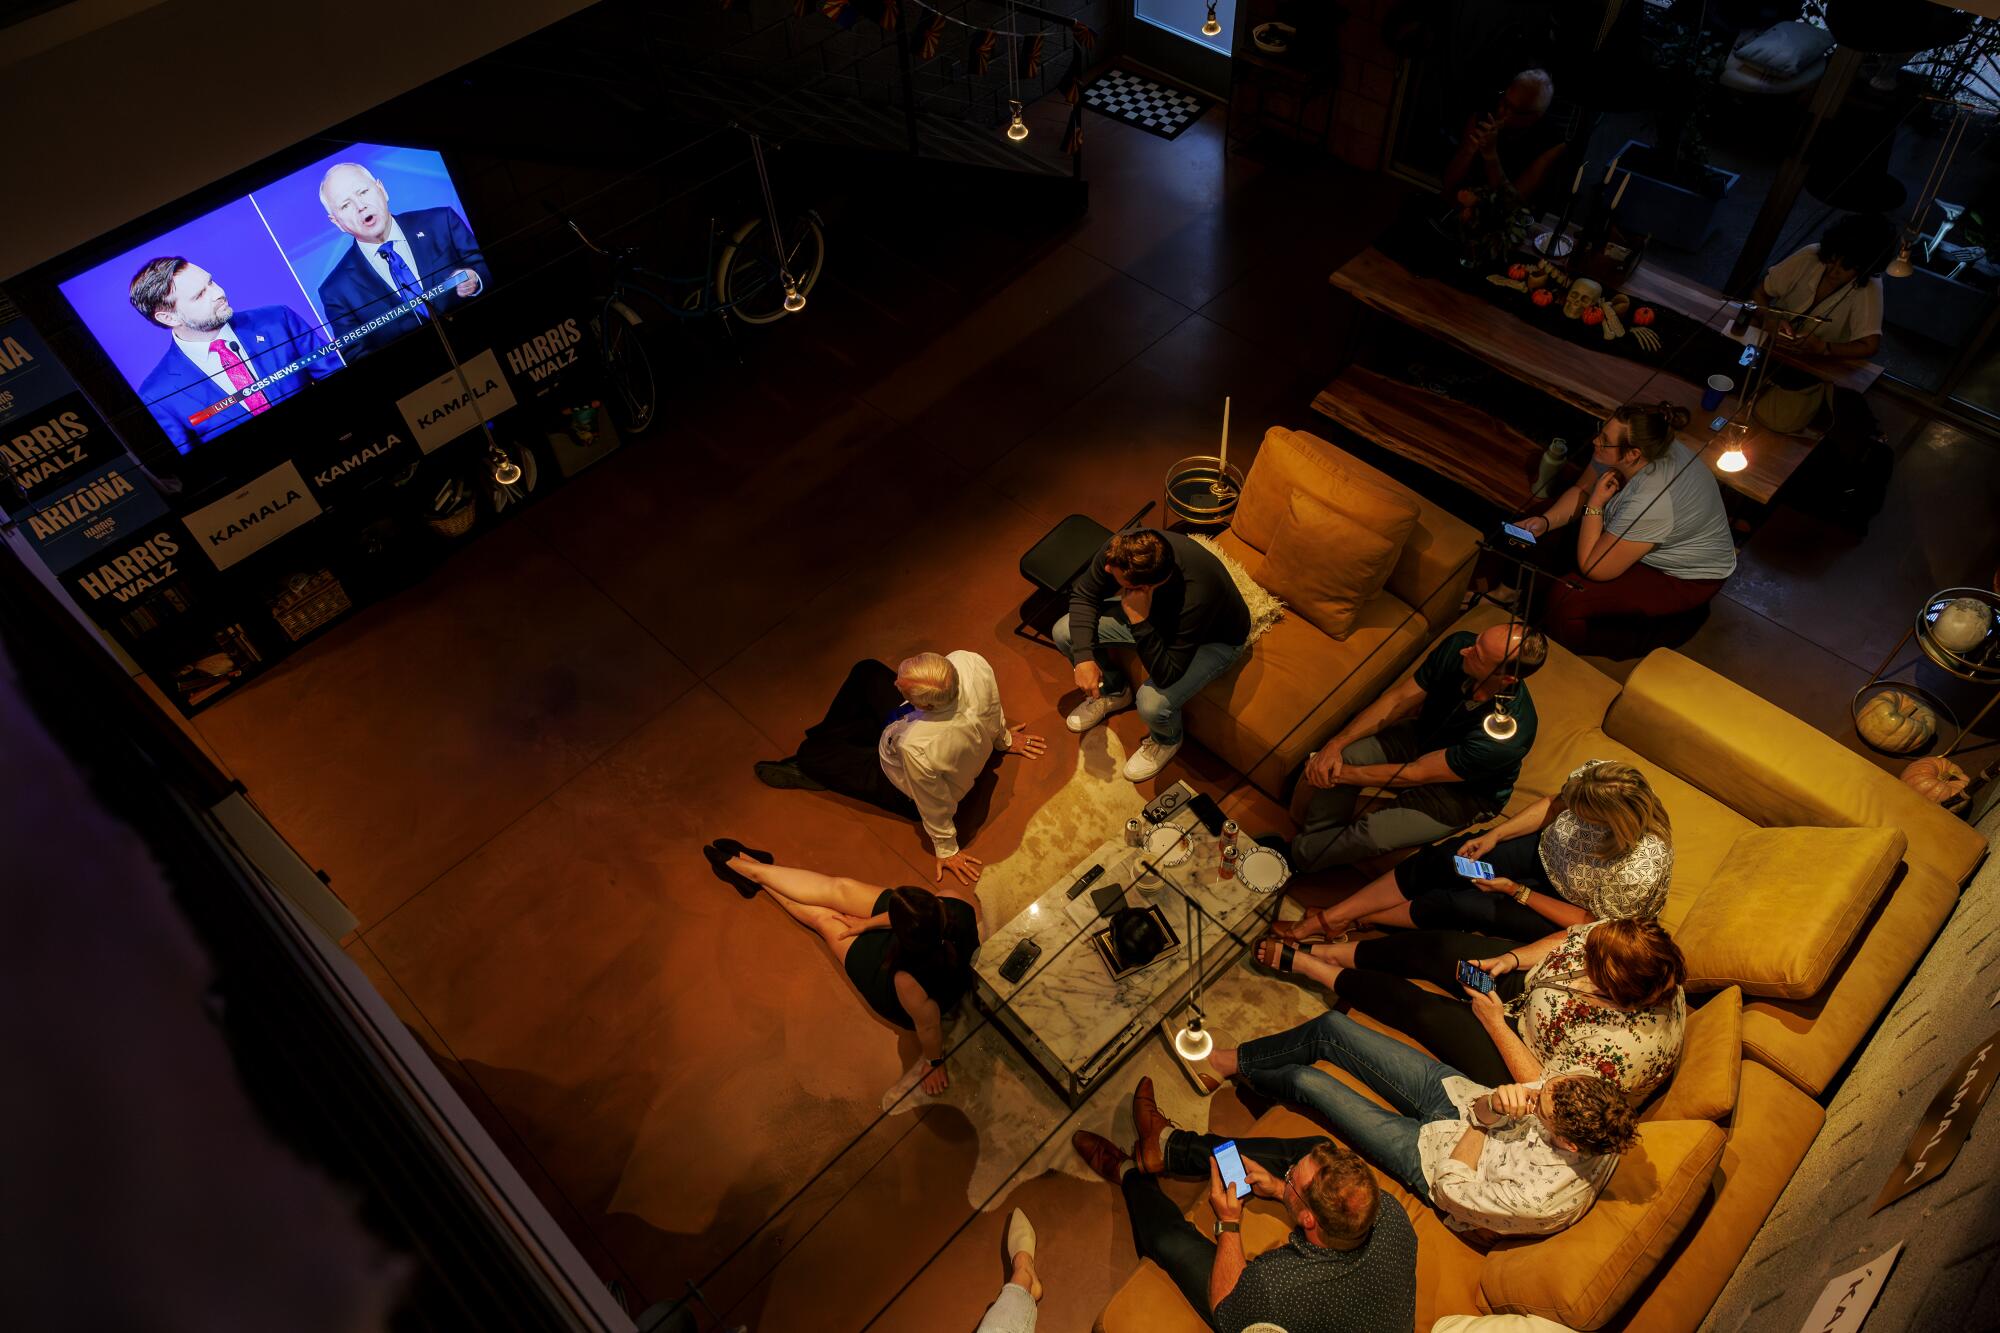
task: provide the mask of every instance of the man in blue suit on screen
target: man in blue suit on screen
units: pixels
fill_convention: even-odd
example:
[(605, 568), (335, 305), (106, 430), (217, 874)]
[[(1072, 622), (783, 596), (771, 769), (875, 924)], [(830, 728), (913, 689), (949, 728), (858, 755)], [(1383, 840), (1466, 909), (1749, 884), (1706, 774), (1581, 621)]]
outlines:
[[(183, 452), (269, 410), (275, 403), (300, 391), (304, 383), (332, 373), (342, 365), (311, 323), (282, 304), (236, 311), (221, 284), (205, 269), (181, 256), (151, 258), (132, 279), (127, 290), (131, 304), (149, 324), (167, 329), (172, 335), (162, 356), (138, 387), (143, 402), (176, 449)], [(273, 371), (320, 351), (296, 372), (242, 396), (238, 403), (214, 410)]]
[(391, 214), (386, 186), (367, 168), (353, 162), (332, 165), (322, 178), (319, 194), (330, 222), (354, 240), (319, 285), (319, 298), (337, 339), (456, 274), (456, 285), (342, 347), (348, 358), (372, 352), (480, 292), (487, 276), (484, 261), (472, 232), (452, 208), (441, 207)]

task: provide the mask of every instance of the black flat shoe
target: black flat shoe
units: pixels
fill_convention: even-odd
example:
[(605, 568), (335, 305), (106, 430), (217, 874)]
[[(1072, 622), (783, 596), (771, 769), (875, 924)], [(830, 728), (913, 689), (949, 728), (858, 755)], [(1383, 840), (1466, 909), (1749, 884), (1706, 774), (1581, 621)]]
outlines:
[(730, 886), (744, 899), (754, 899), (760, 887), (727, 865), (730, 855), (713, 844), (703, 848), (703, 854), (710, 864), (717, 877)]
[(748, 848), (737, 840), (730, 838), (720, 838), (713, 841), (711, 845), (728, 856), (742, 855), (766, 864), (775, 864), (775, 858), (771, 852)]
[(789, 759), (778, 761), (758, 761), (753, 766), (757, 778), (768, 786), (780, 789), (796, 789), (816, 791), (826, 790), (826, 786), (810, 776), (793, 761)]

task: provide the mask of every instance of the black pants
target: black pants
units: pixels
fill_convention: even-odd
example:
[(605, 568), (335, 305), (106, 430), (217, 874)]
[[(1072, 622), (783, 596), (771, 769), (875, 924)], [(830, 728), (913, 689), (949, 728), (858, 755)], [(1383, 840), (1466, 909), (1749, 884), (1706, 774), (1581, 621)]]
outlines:
[[(1344, 970), (1335, 978), (1334, 991), (1350, 1007), (1392, 1025), (1429, 1051), (1437, 1060), (1490, 1087), (1514, 1082), (1496, 1046), (1462, 997), (1463, 991), (1455, 975), (1458, 962), (1502, 955), (1519, 942), (1456, 931), (1426, 929), (1358, 943), (1355, 948), (1355, 967)], [(1524, 974), (1518, 968), (1500, 978), (1495, 992), (1504, 1002), (1521, 994)], [(1418, 978), (1444, 988), (1446, 996), (1422, 989), (1406, 978)]]
[[(1457, 872), (1454, 857), (1466, 838), (1456, 835), (1424, 848), (1395, 866), (1396, 884), (1407, 900), (1413, 925), (1423, 930), (1462, 930), (1514, 941), (1538, 940), (1559, 928), (1551, 921), (1506, 895), (1482, 892)], [(1539, 833), (1500, 841), (1484, 859), (1493, 866), (1495, 875), (1558, 897), (1540, 862)]]
[[(1185, 1217), (1180, 1208), (1167, 1197), (1156, 1178), (1133, 1169), (1123, 1176), (1121, 1186), (1139, 1255), (1152, 1260), (1173, 1279), (1187, 1301), (1213, 1328), (1213, 1315), (1209, 1300), (1209, 1286), (1216, 1253), (1216, 1243)], [(1212, 1150), (1227, 1140), (1224, 1136), (1194, 1134), (1178, 1130), (1167, 1140), (1164, 1165), (1168, 1176), (1207, 1178)], [(1295, 1139), (1236, 1138), (1239, 1153), (1280, 1178), (1290, 1167), (1327, 1139), (1321, 1136)]]
[(895, 670), (872, 658), (854, 664), (821, 722), (809, 728), (794, 758), (799, 768), (832, 791), (859, 799), (906, 818), (918, 818), (915, 804), (882, 772), (878, 747), (882, 731), (905, 701), (895, 682)]

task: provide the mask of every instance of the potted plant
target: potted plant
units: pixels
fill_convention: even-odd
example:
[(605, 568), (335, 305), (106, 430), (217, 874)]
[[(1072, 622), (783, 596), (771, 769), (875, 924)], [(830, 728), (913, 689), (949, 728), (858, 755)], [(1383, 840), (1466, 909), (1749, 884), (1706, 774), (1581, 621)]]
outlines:
[(1706, 99), (1728, 54), (1725, 40), (1683, 23), (1662, 18), (1649, 25), (1648, 40), (1657, 95), (1653, 115), (1654, 143), (1629, 139), (1617, 155), (1619, 171), (1633, 173), (1621, 207), (1620, 224), (1626, 231), (1647, 233), (1657, 241), (1688, 250), (1698, 250), (1707, 240), (1717, 207), (1740, 177), (1709, 165), (1705, 135)]

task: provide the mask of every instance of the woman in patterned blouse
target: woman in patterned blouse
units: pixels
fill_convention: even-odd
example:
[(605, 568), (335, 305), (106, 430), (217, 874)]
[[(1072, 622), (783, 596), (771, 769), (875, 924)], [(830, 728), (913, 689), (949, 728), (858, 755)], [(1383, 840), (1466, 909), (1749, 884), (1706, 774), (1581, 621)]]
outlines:
[[(1359, 924), (1376, 924), (1475, 931), (1510, 941), (1536, 940), (1550, 930), (1602, 919), (1654, 919), (1665, 903), (1674, 860), (1669, 816), (1641, 770), (1627, 762), (1591, 760), (1572, 772), (1559, 794), (1536, 801), (1500, 825), (1454, 845), (1451, 840), (1425, 847), (1336, 907), (1324, 909), (1275, 930), (1280, 938), (1294, 941), (1317, 937), (1337, 940)], [(1468, 878), (1458, 873), (1454, 857), (1488, 861), (1495, 873), (1491, 878)]]
[[(1612, 1079), (1637, 1105), (1667, 1078), (1678, 1060), (1685, 1021), (1684, 959), (1668, 933), (1654, 921), (1617, 920), (1585, 923), (1489, 958), (1494, 939), (1455, 931), (1413, 931), (1351, 944), (1322, 944), (1301, 949), (1274, 939), (1258, 945), (1258, 962), (1318, 980), (1349, 1006), (1393, 1025), (1446, 1064), (1479, 1083), (1529, 1082), (1562, 1073), (1591, 1072)], [(1492, 994), (1463, 987), (1456, 976), (1460, 961), (1472, 962), (1497, 980)], [(1445, 988), (1444, 996), (1419, 987), (1410, 977)]]

